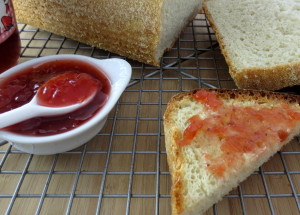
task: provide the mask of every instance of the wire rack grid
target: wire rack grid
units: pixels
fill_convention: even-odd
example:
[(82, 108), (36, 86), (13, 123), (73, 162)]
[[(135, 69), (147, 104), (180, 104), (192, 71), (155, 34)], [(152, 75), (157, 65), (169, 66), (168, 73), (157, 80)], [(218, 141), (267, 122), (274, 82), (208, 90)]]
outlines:
[[(109, 115), (106, 125), (97, 136), (81, 147), (65, 153), (47, 156), (40, 156), (23, 153), (5, 141), (1, 141), (0, 152), (0, 214), (157, 214), (171, 214), (170, 201), (170, 194), (171, 180), (168, 168), (164, 143), (163, 114), (170, 98), (177, 93), (201, 87), (218, 88), (237, 88), (229, 75), (227, 65), (221, 53), (214, 34), (204, 14), (199, 14), (191, 24), (187, 27), (171, 50), (164, 55), (160, 67), (154, 67), (127, 59), (133, 68), (133, 74), (129, 85), (113, 110)], [(217, 214), (299, 214), (300, 208), (299, 200), (300, 192), (300, 148), (299, 141), (295, 138), (292, 142), (232, 191), (220, 202), (207, 211), (206, 215)], [(22, 43), (21, 62), (47, 55), (64, 54), (77, 54), (89, 56), (99, 59), (122, 57), (36, 28), (25, 24), (20, 23), (19, 27)]]

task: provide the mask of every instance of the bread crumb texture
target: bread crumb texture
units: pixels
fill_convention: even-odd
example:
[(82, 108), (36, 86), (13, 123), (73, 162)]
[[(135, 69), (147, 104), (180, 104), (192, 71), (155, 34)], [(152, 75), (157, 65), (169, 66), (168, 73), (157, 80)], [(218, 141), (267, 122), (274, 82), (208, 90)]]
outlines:
[(235, 80), (238, 87), (243, 88), (249, 88), (273, 90), (295, 85), (300, 84), (300, 29), (299, 25), (300, 21), (300, 2), (297, 0), (266, 0), (262, 1), (256, 0), (204, 0), (204, 9), (215, 32), (226, 60), (229, 65), (231, 74)]
[[(178, 146), (178, 140), (189, 125), (189, 119), (193, 116), (198, 115), (202, 120), (215, 115), (214, 111), (209, 110), (205, 105), (193, 98), (193, 94), (197, 91), (191, 91), (191, 92), (179, 94), (171, 99), (164, 116), (164, 122), (166, 137), (166, 146), (169, 164), (173, 182), (180, 181), (180, 187), (173, 183), (172, 190), (172, 206), (173, 214), (200, 214), (204, 212), (248, 176), (257, 168), (265, 162), (285, 144), (291, 140), (300, 131), (300, 120), (296, 122), (288, 137), (281, 144), (277, 143), (266, 148), (259, 149), (259, 151), (243, 153), (240, 164), (234, 164), (231, 169), (227, 169), (222, 177), (217, 176), (216, 172), (210, 171), (209, 166), (215, 164), (211, 162), (217, 157), (222, 156), (221, 143), (222, 140), (217, 137), (205, 132), (198, 132), (191, 143), (185, 146)], [(254, 107), (258, 110), (265, 108), (279, 107), (280, 104), (284, 103), (300, 114), (300, 97), (266, 92), (239, 90), (213, 90), (217, 93), (217, 97), (224, 102), (224, 106), (229, 107), (233, 106), (239, 108)], [(180, 131), (181, 135), (174, 137), (173, 131)], [(207, 159), (209, 155), (212, 159)], [(173, 152), (177, 149), (177, 153)]]

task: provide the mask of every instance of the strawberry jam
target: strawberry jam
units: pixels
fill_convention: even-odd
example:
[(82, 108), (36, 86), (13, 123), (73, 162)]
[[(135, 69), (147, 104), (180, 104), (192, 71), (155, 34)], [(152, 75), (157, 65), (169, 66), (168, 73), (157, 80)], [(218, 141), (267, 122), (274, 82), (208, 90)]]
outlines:
[(91, 96), (97, 91), (97, 89), (102, 88), (102, 84), (99, 80), (94, 78), (90, 75), (86, 73), (79, 73), (70, 72), (60, 75), (56, 76), (48, 81), (43, 85), (42, 85), (37, 93), (38, 103), (43, 106), (52, 107), (60, 107), (67, 106), (83, 102)]
[[(37, 92), (40, 87), (44, 87), (43, 84), (53, 78), (53, 83), (42, 95), (42, 103), (45, 103), (49, 106), (63, 106), (71, 103), (77, 100), (83, 99), (87, 90), (93, 90), (96, 86), (97, 92), (92, 101), (83, 107), (71, 113), (63, 115), (51, 117), (36, 117), (8, 127), (4, 128), (4, 130), (24, 135), (42, 136), (51, 135), (62, 133), (76, 128), (84, 123), (94, 116), (101, 108), (105, 103), (110, 93), (111, 86), (109, 80), (103, 73), (99, 73), (99, 69), (89, 64), (80, 61), (64, 60), (55, 60), (57, 61), (36, 65), (32, 68), (28, 68), (19, 73), (10, 77), (0, 84), (0, 113), (2, 113), (19, 107), (29, 102)], [(53, 77), (59, 77), (63, 74), (69, 77), (68, 82), (64, 83), (59, 79)], [(60, 90), (55, 98), (53, 89), (55, 84), (60, 85)], [(74, 86), (70, 88), (70, 84), (76, 85)], [(63, 93), (63, 88), (67, 89)]]
[(223, 177), (226, 171), (236, 168), (240, 165), (245, 162), (245, 154), (252, 154), (254, 157), (264, 153), (270, 148), (272, 148), (286, 140), (293, 129), (296, 125), (295, 120), (300, 121), (300, 113), (289, 106), (284, 104), (279, 104), (275, 106), (269, 106), (257, 105), (247, 106), (227, 104), (217, 97), (216, 93), (203, 90), (199, 90), (194, 96), (195, 100), (200, 102), (206, 108), (209, 115), (205, 118), (202, 118), (197, 115), (193, 116), (189, 119), (189, 125), (184, 131), (182, 139), (178, 140), (177, 143), (182, 146), (192, 144), (193, 139), (197, 137), (200, 141), (203, 140), (201, 148), (209, 150), (210, 146), (207, 140), (212, 140), (213, 144), (220, 144), (216, 147), (215, 154), (209, 153), (204, 153), (204, 158), (207, 162), (206, 166), (212, 173), (219, 177)]
[(222, 106), (223, 102), (217, 98), (215, 94), (204, 90), (205, 89), (202, 89), (198, 91), (194, 94), (195, 101), (196, 100), (203, 103), (204, 104), (209, 108), (213, 110), (216, 110)]

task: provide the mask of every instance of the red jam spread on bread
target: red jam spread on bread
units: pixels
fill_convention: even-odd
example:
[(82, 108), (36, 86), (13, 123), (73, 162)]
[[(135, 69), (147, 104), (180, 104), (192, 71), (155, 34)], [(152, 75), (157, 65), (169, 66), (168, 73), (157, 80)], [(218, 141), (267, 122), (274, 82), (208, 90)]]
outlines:
[(268, 107), (259, 105), (242, 106), (226, 104), (220, 99), (218, 99), (216, 94), (212, 91), (208, 91), (201, 89), (194, 94), (194, 99), (200, 102), (212, 113), (207, 117), (202, 119), (199, 115), (192, 116), (189, 120), (189, 125), (184, 131), (182, 139), (178, 140), (177, 143), (182, 146), (189, 145), (198, 134), (216, 140), (220, 143), (219, 147), (221, 152), (216, 155), (205, 153), (203, 158), (207, 161), (206, 165), (208, 169), (218, 177), (223, 177), (226, 171), (233, 168), (238, 164), (244, 162), (244, 154), (249, 153), (258, 156), (269, 148), (281, 143), (286, 140), (294, 126), (295, 120), (300, 120), (300, 113), (294, 110), (290, 106), (283, 104)]
[(42, 103), (46, 103), (51, 106), (59, 106), (66, 105), (73, 102), (78, 99), (83, 99), (86, 90), (93, 90), (94, 86), (98, 88), (95, 96), (92, 101), (83, 107), (71, 113), (63, 115), (51, 117), (39, 117), (30, 119), (3, 129), (4, 130), (24, 135), (37, 136), (42, 136), (58, 134), (71, 130), (78, 127), (93, 117), (101, 108), (105, 103), (110, 93), (111, 86), (108, 78), (95, 67), (82, 61), (62, 60), (56, 60), (58, 61), (35, 65), (34, 67), (25, 69), (20, 73), (10, 77), (0, 83), (0, 113), (2, 113), (19, 107), (29, 102), (37, 92), (38, 89), (47, 81), (63, 74), (70, 77), (69, 83), (63, 83), (58, 79), (51, 84), (59, 84), (61, 89), (70, 87), (69, 84), (73, 84), (76, 86), (76, 90), (73, 89), (62, 92), (57, 92), (57, 97), (53, 96), (53, 85), (41, 96), (43, 99)]
[(196, 100), (202, 103), (208, 107), (210, 109), (214, 110), (218, 110), (223, 104), (223, 102), (217, 98), (216, 94), (214, 93), (209, 92), (204, 90), (198, 90), (194, 95), (195, 100)]
[(51, 107), (60, 107), (67, 106), (83, 102), (98, 89), (102, 89), (102, 83), (97, 79), (86, 73), (82, 73), (68, 72), (61, 75), (56, 76), (48, 81), (43, 85), (40, 88), (37, 94), (38, 96), (38, 103), (44, 106)]

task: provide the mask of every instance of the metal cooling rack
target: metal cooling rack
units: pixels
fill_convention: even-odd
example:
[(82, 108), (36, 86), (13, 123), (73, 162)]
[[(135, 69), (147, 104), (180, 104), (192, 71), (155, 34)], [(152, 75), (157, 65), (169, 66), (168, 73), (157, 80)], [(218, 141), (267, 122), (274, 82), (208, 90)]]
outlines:
[[(160, 67), (152, 67), (126, 58), (133, 67), (133, 73), (131, 81), (123, 95), (111, 113), (103, 130), (93, 139), (83, 146), (70, 152), (49, 156), (39, 156), (27, 154), (19, 151), (4, 141), (0, 142), (0, 214), (164, 214), (171, 214), (169, 191), (171, 184), (167, 163), (162, 122), (163, 113), (170, 98), (177, 93), (200, 87), (221, 88), (236, 88), (228, 72), (228, 68), (220, 51), (215, 36), (203, 14), (199, 14), (181, 36), (171, 50), (164, 56)], [(299, 198), (300, 194), (300, 148), (298, 140), (294, 139), (291, 143), (255, 172), (236, 189), (231, 192), (224, 199), (209, 210), (206, 214), (299, 214), (300, 208)], [(62, 54), (79, 54), (101, 59), (116, 57), (122, 57), (112, 53), (94, 48), (60, 36), (23, 24), (18, 24), (22, 41), (22, 49), (21, 62), (47, 55)]]

